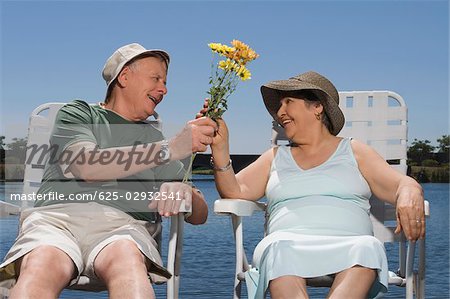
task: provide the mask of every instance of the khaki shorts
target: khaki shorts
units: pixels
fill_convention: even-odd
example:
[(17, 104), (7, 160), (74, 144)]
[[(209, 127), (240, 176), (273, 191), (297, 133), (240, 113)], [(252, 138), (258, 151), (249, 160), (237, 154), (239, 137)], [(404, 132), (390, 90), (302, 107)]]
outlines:
[(129, 215), (117, 209), (97, 203), (66, 203), (64, 204), (57, 204), (25, 210), (21, 213), (19, 227), (19, 234), (15, 242), (6, 256), (4, 261), (0, 266), (0, 274), (1, 280), (16, 278), (14, 263), (20, 258), (38, 246), (47, 245), (55, 246), (66, 253), (73, 261), (78, 271), (76, 278), (71, 281), (70, 285), (76, 284), (81, 276), (87, 276), (90, 280), (99, 281), (95, 274), (93, 265), (97, 255), (107, 245), (117, 240), (127, 239), (133, 241), (147, 258), (147, 266), (151, 281), (157, 283), (165, 282), (172, 275), (163, 267), (157, 244), (152, 236), (157, 233), (158, 224), (151, 224), (145, 221), (136, 220)]

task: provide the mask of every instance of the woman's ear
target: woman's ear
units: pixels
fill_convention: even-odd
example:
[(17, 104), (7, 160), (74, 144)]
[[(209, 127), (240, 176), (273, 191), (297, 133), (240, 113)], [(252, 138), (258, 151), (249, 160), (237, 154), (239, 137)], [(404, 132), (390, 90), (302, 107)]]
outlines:
[(317, 113), (321, 114), (324, 110), (324, 108), (322, 104), (318, 102), (314, 104), (314, 109), (316, 114)]

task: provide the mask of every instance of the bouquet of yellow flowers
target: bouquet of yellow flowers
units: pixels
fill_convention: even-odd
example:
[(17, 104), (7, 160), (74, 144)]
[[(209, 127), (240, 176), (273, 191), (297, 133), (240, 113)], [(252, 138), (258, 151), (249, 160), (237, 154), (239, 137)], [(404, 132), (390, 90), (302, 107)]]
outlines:
[(239, 80), (245, 81), (251, 78), (251, 74), (246, 65), (250, 62), (258, 58), (258, 54), (246, 44), (238, 40), (233, 40), (231, 43), (232, 47), (218, 43), (212, 43), (208, 44), (213, 53), (225, 58), (227, 58), (216, 63), (212, 62), (212, 72), (209, 83), (211, 86), (208, 92), (209, 97), (208, 102), (208, 110), (206, 115), (214, 120), (220, 118), (227, 109), (227, 99), (235, 90)]
[[(213, 54), (218, 54), (226, 59), (216, 62), (213, 58), (212, 67), (212, 71), (209, 83), (211, 86), (208, 92), (208, 110), (204, 115), (214, 120), (221, 118), (223, 114), (227, 109), (227, 99), (235, 90), (239, 80), (245, 81), (251, 79), (251, 74), (246, 65), (260, 56), (246, 44), (238, 40), (233, 40), (229, 46), (218, 43), (212, 43), (208, 44)], [(191, 157), (188, 169), (184, 177), (183, 182), (187, 182), (192, 168), (193, 161), (195, 157), (195, 152)]]

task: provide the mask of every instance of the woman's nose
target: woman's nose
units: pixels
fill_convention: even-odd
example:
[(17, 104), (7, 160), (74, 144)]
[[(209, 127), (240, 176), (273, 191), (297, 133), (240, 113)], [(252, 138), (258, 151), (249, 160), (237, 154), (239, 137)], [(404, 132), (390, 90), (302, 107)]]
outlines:
[(283, 102), (282, 101), (280, 107), (277, 112), (277, 116), (279, 119), (283, 116), (286, 115), (285, 110), (285, 106)]

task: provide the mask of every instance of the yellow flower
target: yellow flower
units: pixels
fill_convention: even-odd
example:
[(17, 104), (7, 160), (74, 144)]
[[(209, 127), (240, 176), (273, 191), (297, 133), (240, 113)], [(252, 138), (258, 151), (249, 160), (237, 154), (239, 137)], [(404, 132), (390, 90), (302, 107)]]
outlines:
[(224, 69), (225, 70), (227, 66), (227, 61), (222, 60), (222, 62), (221, 60), (218, 64), (220, 69)]
[(245, 66), (241, 65), (237, 70), (236, 72), (238, 76), (239, 76), (242, 81), (247, 81), (245, 80), (251, 79), (251, 73)]
[(223, 54), (231, 54), (235, 52), (235, 48), (230, 47), (225, 45), (222, 45), (222, 49), (221, 49)]
[(245, 62), (247, 59), (249, 54), (248, 50), (241, 50), (237, 53), (239, 53), (239, 58), (243, 61), (241, 62)]
[(225, 71), (233, 71), (237, 73), (238, 67), (239, 67), (236, 63), (235, 61), (228, 59), (225, 61), (226, 60), (219, 61), (218, 66), (219, 68), (224, 70)]
[(259, 55), (246, 44), (238, 40), (234, 40), (230, 43), (234, 46), (232, 47), (218, 43), (212, 43), (208, 44), (208, 45), (214, 53), (218, 53), (220, 55), (228, 58), (233, 60), (240, 65), (245, 65), (249, 62), (259, 57)]
[(248, 49), (249, 47), (249, 46), (242, 42), (238, 40), (233, 40), (231, 43), (235, 48), (239, 50), (244, 49)]
[(247, 70), (241, 74), (240, 77), (242, 81), (247, 81), (245, 80), (251, 79), (251, 75), (250, 71)]
[(229, 70), (232, 66), (231, 62), (228, 58), (225, 62), (225, 60), (220, 61), (219, 64), (219, 68), (225, 70), (225, 71)]
[(217, 67), (225, 71), (225, 73), (234, 72), (243, 82), (251, 78), (251, 72), (244, 66), (249, 62), (255, 59), (259, 56), (254, 50), (244, 43), (238, 40), (233, 40), (231, 43), (233, 47), (232, 47), (218, 43), (212, 43), (208, 44), (212, 51), (228, 59), (219, 61)]
[[(205, 113), (205, 115), (215, 120), (222, 117), (223, 113), (228, 109), (227, 103), (227, 99), (235, 90), (239, 80), (245, 81), (251, 79), (251, 72), (244, 66), (249, 62), (255, 59), (259, 56), (254, 50), (244, 43), (238, 40), (233, 40), (231, 43), (232, 47), (218, 43), (209, 43), (208, 45), (212, 52), (217, 54), (226, 58), (225, 60), (221, 60), (216, 64), (214, 63), (216, 60), (214, 56), (210, 80), (210, 88), (208, 92), (209, 96), (208, 105), (208, 109)], [(188, 171), (184, 177), (182, 182), (188, 182), (190, 171)], [(190, 163), (188, 169), (192, 169), (192, 165), (195, 155), (194, 153), (191, 157)]]
[(221, 44), (219, 43), (212, 43), (208, 44), (208, 45), (211, 49), (213, 52), (218, 52), (216, 51), (220, 48)]
[(207, 45), (211, 48), (211, 50), (216, 53), (217, 53), (222, 56), (224, 56), (231, 59), (234, 59), (235, 54), (236, 50), (234, 47), (226, 46), (228, 45), (223, 45), (219, 43), (211, 43)]
[(248, 57), (249, 61), (255, 60), (255, 59), (259, 57), (259, 55), (253, 50), (249, 48), (248, 53)]
[(256, 59), (259, 55), (252, 49), (249, 46), (242, 42), (238, 40), (234, 40), (230, 43), (236, 48), (235, 59), (234, 57), (235, 61), (239, 63), (240, 65), (244, 65), (249, 62)]

